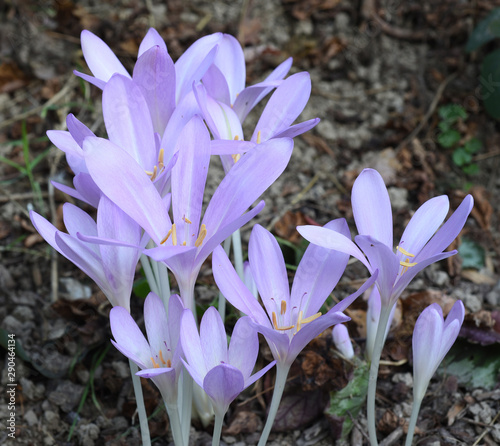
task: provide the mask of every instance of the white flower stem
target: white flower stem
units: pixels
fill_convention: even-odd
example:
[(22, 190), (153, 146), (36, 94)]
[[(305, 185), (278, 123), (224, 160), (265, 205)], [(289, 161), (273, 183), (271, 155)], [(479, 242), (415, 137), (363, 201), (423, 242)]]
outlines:
[(370, 366), (367, 402), (367, 421), (371, 446), (377, 446), (378, 444), (376, 433), (376, 424), (375, 407), (376, 389), (378, 374), (380, 359), (384, 343), (385, 332), (391, 310), (391, 308), (382, 304), (377, 331), (373, 348), (371, 365)]
[[(226, 300), (222, 293), (220, 292), (219, 291), (218, 300), (218, 309), (222, 320), (225, 321), (226, 305)], [(224, 249), (225, 253), (229, 256), (229, 253), (231, 245), (231, 237), (228, 237), (224, 242)]]
[(170, 286), (169, 281), (168, 270), (165, 264), (157, 262), (158, 269), (157, 270), (157, 281), (160, 286), (160, 291), (161, 295), (160, 296), (164, 304), (165, 309), (168, 317), (168, 305), (170, 297)]
[(223, 424), (223, 420), (224, 416), (222, 415), (216, 414), (215, 417), (215, 421), (212, 440), (212, 446), (219, 446), (221, 437), (221, 433)]
[(180, 418), (182, 438), (184, 442), (184, 446), (188, 446), (189, 442), (189, 435), (191, 424), (192, 410), (193, 388), (193, 381), (187, 370), (183, 369), (182, 376), (178, 384), (182, 386), (180, 394), (181, 404), (181, 420)]
[(148, 257), (143, 254), (140, 258), (140, 261), (146, 276), (147, 281), (152, 292), (153, 292), (159, 296), (160, 296), (160, 292), (159, 287), (157, 283)]
[(406, 436), (405, 446), (411, 446), (418, 417), (419, 412), (422, 401), (422, 399), (416, 399), (414, 398), (413, 406), (412, 408), (412, 412), (408, 428), (407, 437)]
[(172, 435), (174, 440), (175, 446), (184, 446), (189, 443), (184, 441), (183, 436), (182, 427), (179, 414), (178, 405), (170, 405), (166, 403), (165, 404), (169, 418)]
[(133, 361), (129, 359), (129, 364), (131, 372), (133, 386), (136, 400), (137, 408), (139, 419), (142, 442), (142, 446), (150, 446), (151, 444), (148, 422), (147, 416), (145, 408), (142, 390), (140, 379), (141, 378), (135, 374), (138, 372), (138, 367)]
[(241, 236), (240, 229), (237, 229), (232, 235), (233, 250), (235, 269), (240, 279), (244, 280), (243, 256), (242, 249)]
[(271, 404), (266, 422), (260, 439), (257, 446), (263, 446), (266, 444), (277, 414), (285, 386), (290, 367), (290, 365), (285, 365), (277, 363), (276, 368), (276, 376), (274, 389)]

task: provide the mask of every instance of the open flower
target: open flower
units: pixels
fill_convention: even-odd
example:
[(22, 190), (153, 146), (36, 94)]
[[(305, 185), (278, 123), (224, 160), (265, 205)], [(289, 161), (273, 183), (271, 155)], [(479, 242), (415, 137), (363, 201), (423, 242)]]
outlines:
[(372, 272), (378, 269), (379, 275), (376, 283), (379, 289), (382, 306), (391, 308), (414, 276), (428, 265), (456, 254), (456, 250), (443, 252), (459, 234), (473, 206), (473, 197), (469, 194), (449, 219), (441, 226), (448, 213), (449, 201), (445, 195), (430, 199), (417, 210), (407, 226), (394, 252), (393, 245), (393, 231), (391, 206), (388, 192), (379, 173), (372, 169), (364, 169), (355, 182), (352, 191), (352, 208), (359, 235), (355, 237), (356, 244), (351, 241), (350, 237), (330, 229), (312, 226), (298, 226), (298, 230), (304, 238), (318, 245), (350, 254), (359, 260)]
[(178, 295), (172, 295), (169, 300), (168, 317), (162, 300), (155, 293), (149, 293), (144, 304), (144, 317), (149, 343), (127, 310), (121, 307), (114, 307), (110, 313), (110, 321), (112, 333), (115, 340), (111, 340), (114, 346), (122, 353), (138, 365), (141, 370), (136, 374), (145, 378), (151, 378), (160, 391), (166, 405), (177, 405), (178, 381), (182, 367), (181, 356), (181, 347), (179, 343), (180, 323), (181, 316), (184, 309), (182, 302)]
[[(374, 282), (376, 275), (368, 281), (354, 294), (344, 299), (323, 316), (319, 310), (341, 277), (347, 264), (348, 255), (311, 244), (307, 249), (298, 267), (290, 294), (285, 264), (280, 248), (273, 235), (257, 224), (252, 231), (249, 247), (249, 261), (251, 270), (265, 309), (259, 303), (238, 276), (223, 249), (219, 247), (213, 252), (213, 268), (214, 278), (219, 288), (228, 301), (245, 314), (250, 316), (257, 330), (264, 335), (278, 364), (289, 367), (297, 356), (310, 341), (330, 326), (350, 320), (342, 312)], [(334, 220), (325, 226), (331, 230), (336, 230), (346, 235), (350, 233), (344, 220)]]
[(226, 332), (220, 315), (214, 307), (210, 307), (205, 313), (201, 320), (199, 333), (192, 313), (189, 309), (184, 311), (181, 322), (181, 341), (186, 360), (184, 364), (196, 383), (205, 390), (212, 402), (216, 415), (223, 417), (232, 401), (245, 389), (266, 373), (275, 363), (274, 361), (256, 373), (252, 375), (259, 349), (259, 345), (257, 332), (250, 326), (248, 317), (244, 317), (238, 320), (234, 328), (228, 348)]
[(465, 311), (462, 301), (457, 301), (453, 306), (445, 321), (444, 319), (441, 307), (435, 303), (427, 307), (420, 315), (416, 322), (413, 334), (413, 359), (414, 399), (419, 400), (423, 399), (428, 385), (432, 377), (440, 364), (454, 343), (460, 331), (464, 318)]

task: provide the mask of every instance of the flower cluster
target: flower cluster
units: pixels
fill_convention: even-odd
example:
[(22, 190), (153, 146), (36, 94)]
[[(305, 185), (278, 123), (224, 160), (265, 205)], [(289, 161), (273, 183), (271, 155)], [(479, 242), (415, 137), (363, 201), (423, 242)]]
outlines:
[[(316, 126), (318, 118), (294, 124), (310, 97), (311, 83), (307, 72), (287, 76), (293, 61), (285, 60), (261, 82), (245, 88), (246, 72), (243, 50), (235, 38), (219, 32), (199, 39), (174, 63), (161, 36), (151, 28), (139, 46), (137, 61), (131, 75), (105, 43), (89, 31), (81, 33), (83, 54), (92, 74), (74, 73), (102, 90), (102, 109), (107, 138), (97, 136), (73, 115), (67, 115), (67, 130), (48, 131), (49, 140), (63, 152), (74, 174), (73, 187), (57, 183), (53, 186), (97, 210), (97, 220), (73, 204), (64, 204), (65, 233), (32, 210), (32, 223), (49, 244), (92, 278), (111, 302), (110, 322), (116, 348), (130, 359), (138, 405), (141, 401), (137, 376), (151, 378), (161, 393), (168, 412), (175, 445), (188, 445), (192, 406), (204, 423), (215, 413), (214, 444), (218, 443), (225, 414), (234, 398), (276, 364), (275, 392), (259, 446), (267, 441), (291, 365), (301, 351), (315, 337), (334, 325), (333, 340), (346, 359), (355, 356), (346, 328), (340, 324), (350, 319), (343, 313), (356, 298), (373, 286), (370, 309), (373, 356), (380, 355), (388, 321), (397, 299), (414, 276), (427, 265), (455, 254), (444, 251), (462, 229), (473, 203), (469, 196), (439, 230), (449, 210), (446, 196), (429, 200), (415, 213), (394, 252), (392, 234), (392, 215), (387, 190), (378, 172), (366, 169), (355, 182), (352, 195), (354, 216), (359, 234), (353, 243), (345, 219), (334, 220), (321, 227), (303, 227), (298, 229), (311, 243), (300, 260), (291, 289), (280, 246), (270, 232), (256, 224), (251, 233), (247, 264), (240, 251), (239, 229), (263, 209), (264, 201), (252, 206), (283, 172), (292, 156), (293, 138)], [(454, 309), (445, 323), (439, 308), (431, 307), (418, 319), (414, 341), (416, 397), (421, 398), (433, 373), (458, 334), (463, 317), (463, 307)], [(224, 297), (220, 296), (219, 311), (210, 306), (197, 326), (195, 284), (202, 265), (211, 254), (215, 283), (225, 298), (244, 315), (234, 325), (228, 347), (223, 310)], [(367, 267), (371, 277), (354, 293), (325, 312), (324, 303), (342, 276), (351, 254)], [(136, 267), (140, 260), (152, 292), (144, 302), (145, 337), (131, 314), (131, 294)], [(225, 174), (210, 198), (204, 196), (212, 154), (220, 157)], [(243, 122), (256, 105), (272, 92), (250, 137), (244, 137)], [(275, 361), (254, 372), (259, 348), (258, 333), (264, 335)], [(435, 344), (432, 364), (424, 364), (422, 347), (427, 341)], [(150, 444), (145, 410), (139, 407), (143, 444)], [(174, 276), (180, 294), (170, 295), (170, 274)], [(229, 257), (231, 239), (234, 244), (234, 267)]]

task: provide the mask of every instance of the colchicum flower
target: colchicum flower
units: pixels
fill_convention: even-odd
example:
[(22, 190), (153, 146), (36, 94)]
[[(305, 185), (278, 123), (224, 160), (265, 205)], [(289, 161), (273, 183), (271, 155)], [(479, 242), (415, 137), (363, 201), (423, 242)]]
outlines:
[(469, 194), (445, 224), (441, 226), (448, 213), (449, 201), (445, 195), (430, 199), (417, 210), (407, 226), (394, 252), (393, 245), (393, 230), (391, 206), (388, 192), (379, 173), (372, 169), (365, 169), (354, 183), (352, 194), (352, 208), (359, 235), (355, 237), (356, 244), (351, 241), (350, 237), (330, 229), (312, 226), (299, 226), (297, 229), (302, 236), (311, 242), (324, 247), (347, 253), (358, 259), (372, 272), (379, 269), (377, 282), (383, 307), (392, 307), (398, 298), (416, 274), (428, 265), (456, 254), (456, 250), (443, 252), (459, 234), (473, 206), (473, 197)]
[(347, 328), (344, 324), (338, 324), (333, 327), (332, 332), (332, 337), (334, 344), (337, 349), (345, 358), (350, 359), (354, 357), (354, 352)]
[(240, 318), (235, 325), (228, 348), (226, 332), (221, 318), (215, 307), (210, 307), (205, 313), (201, 320), (199, 333), (192, 313), (189, 309), (184, 311), (181, 322), (181, 342), (186, 359), (184, 365), (197, 384), (204, 389), (212, 402), (216, 415), (222, 418), (226, 412), (231, 402), (245, 389), (266, 373), (275, 363), (274, 361), (256, 373), (252, 375), (259, 349), (258, 334), (249, 323), (249, 317)]

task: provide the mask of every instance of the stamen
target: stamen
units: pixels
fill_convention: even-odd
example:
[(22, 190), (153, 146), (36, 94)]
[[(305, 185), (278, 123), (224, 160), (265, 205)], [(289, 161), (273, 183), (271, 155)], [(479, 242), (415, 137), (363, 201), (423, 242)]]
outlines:
[(261, 131), (259, 130), (257, 134), (257, 138), (256, 140), (257, 144), (260, 144), (261, 142)]
[(176, 223), (172, 224), (172, 230), (171, 228), (172, 234), (172, 242), (173, 246), (177, 246), (177, 240), (176, 227)]
[(165, 237), (160, 243), (160, 244), (164, 244), (168, 239), (172, 233), (172, 229), (170, 229)]
[(188, 224), (192, 224), (192, 223), (185, 215), (183, 218), (184, 222)]
[(166, 366), (167, 368), (171, 368), (172, 366), (171, 360), (169, 359), (167, 359)]
[(277, 330), (282, 331), (286, 331), (294, 328), (295, 327), (294, 325), (283, 327), (278, 327), (277, 321), (277, 317), (275, 312), (272, 312), (272, 317), (273, 327)]
[(158, 159), (158, 165), (160, 169), (163, 169), (164, 167), (164, 148), (160, 149)]
[(400, 265), (404, 267), (403, 268), (401, 271), (401, 275), (403, 275), (408, 269), (410, 267), (417, 265), (418, 262), (409, 262), (410, 259), (408, 258), (407, 257), (405, 261), (400, 261)]
[(282, 300), (281, 303), (281, 315), (284, 315), (286, 313), (286, 309), (287, 305), (285, 300)]
[(149, 177), (150, 175), (150, 180), (153, 182), (157, 175), (157, 166), (154, 166), (153, 172), (147, 171), (146, 172)]
[(182, 244), (182, 246), (186, 246), (186, 241), (183, 241)]
[(160, 350), (159, 353), (159, 357), (162, 363), (162, 364), (166, 364), (166, 363), (163, 357), (162, 350)]
[(203, 242), (203, 241), (207, 234), (206, 225), (202, 223), (198, 237), (195, 242), (195, 247), (200, 247)]
[(237, 141), (239, 140), (239, 135), (235, 135), (234, 140)]
[(160, 365), (157, 363), (155, 361), (153, 357), (151, 357), (151, 360), (153, 364), (154, 369), (155, 368), (160, 368)]
[(302, 325), (313, 321), (320, 317), (322, 314), (323, 313), (319, 312), (307, 318), (303, 319), (303, 311), (300, 311), (299, 314), (297, 322), (297, 333), (302, 327)]
[(410, 257), (414, 257), (416, 256), (412, 254), (405, 250), (405, 249), (398, 246), (397, 246), (396, 250), (399, 251), (406, 256)]
[(231, 156), (233, 159), (235, 163), (241, 158), (241, 154), (232, 154)]

